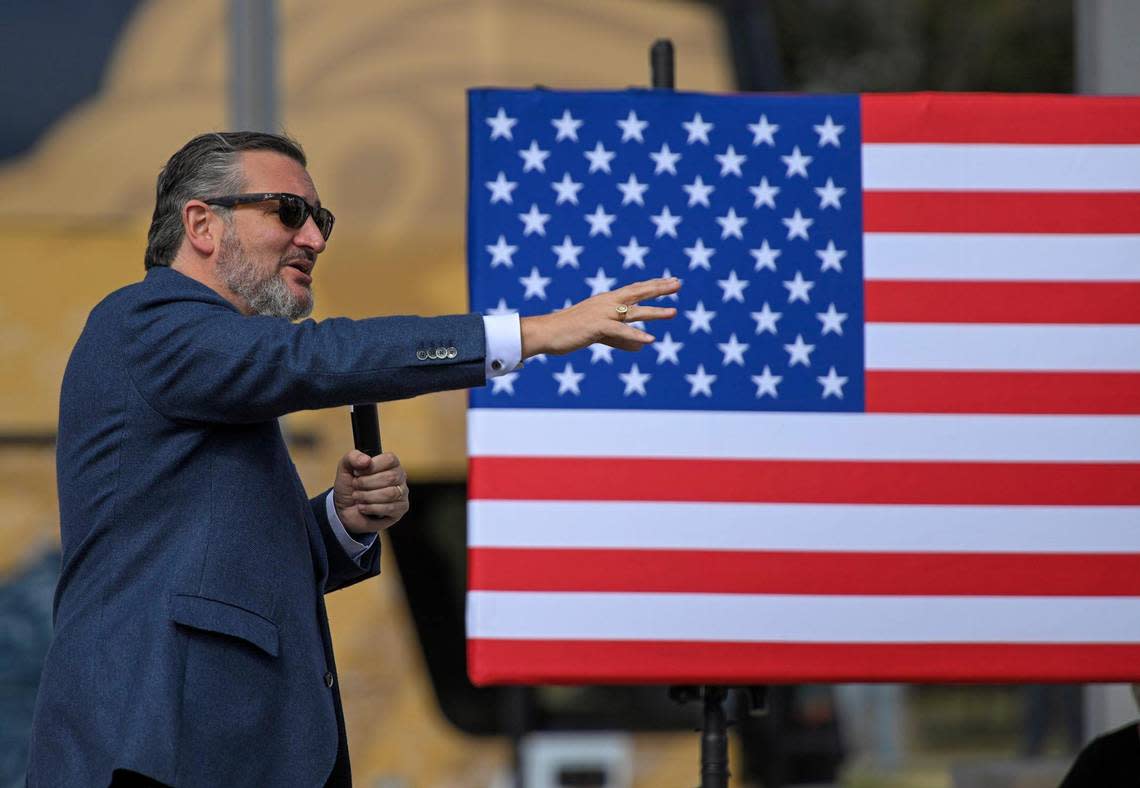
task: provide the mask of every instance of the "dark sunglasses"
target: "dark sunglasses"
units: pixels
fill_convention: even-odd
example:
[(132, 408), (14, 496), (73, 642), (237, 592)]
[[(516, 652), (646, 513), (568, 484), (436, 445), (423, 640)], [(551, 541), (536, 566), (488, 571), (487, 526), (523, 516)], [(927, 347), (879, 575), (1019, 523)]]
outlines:
[(290, 193), (250, 193), (245, 194), (212, 197), (203, 200), (206, 204), (230, 207), (238, 205), (272, 201), (278, 201), (278, 215), (281, 222), (290, 229), (300, 229), (311, 215), (326, 242), (331, 234), (336, 217), (326, 208), (314, 208), (301, 196)]

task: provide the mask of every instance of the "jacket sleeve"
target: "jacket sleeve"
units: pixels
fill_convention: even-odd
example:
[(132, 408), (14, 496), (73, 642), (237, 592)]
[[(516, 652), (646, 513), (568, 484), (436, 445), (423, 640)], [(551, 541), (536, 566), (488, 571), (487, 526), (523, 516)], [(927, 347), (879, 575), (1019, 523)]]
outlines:
[(328, 517), (325, 500), (330, 490), (326, 490), (310, 500), (310, 506), (317, 520), (328, 558), (329, 570), (324, 589), (325, 594), (354, 584), (362, 580), (378, 575), (380, 570), (381, 539), (378, 534), (375, 542), (355, 560), (349, 557), (333, 533)]
[(173, 419), (229, 423), (251, 423), (272, 419), (294, 411), (399, 399), (437, 391), (483, 385), (485, 346), (483, 320), (476, 314), (435, 317), (396, 316), (355, 320), (341, 318), (293, 323), (283, 318), (244, 315), (211, 295), (165, 300), (154, 296), (120, 305), (128, 373), (144, 398), (159, 412)]

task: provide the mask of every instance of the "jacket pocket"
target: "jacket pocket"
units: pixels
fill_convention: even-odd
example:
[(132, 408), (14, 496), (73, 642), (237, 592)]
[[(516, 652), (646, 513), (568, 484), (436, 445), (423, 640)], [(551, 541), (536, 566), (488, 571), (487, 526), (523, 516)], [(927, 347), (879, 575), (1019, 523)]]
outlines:
[(278, 626), (273, 622), (255, 613), (225, 602), (196, 595), (176, 593), (171, 596), (170, 617), (176, 624), (241, 639), (257, 647), (272, 657), (277, 657), (279, 650)]

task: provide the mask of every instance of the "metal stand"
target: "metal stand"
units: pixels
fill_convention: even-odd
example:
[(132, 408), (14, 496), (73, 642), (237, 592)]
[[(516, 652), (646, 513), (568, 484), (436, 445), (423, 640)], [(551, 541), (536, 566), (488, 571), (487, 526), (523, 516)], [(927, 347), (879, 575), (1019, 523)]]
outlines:
[[(703, 701), (703, 722), (700, 752), (700, 782), (698, 788), (728, 788), (729, 770), (727, 728), (732, 723), (727, 720), (723, 704), (731, 687), (707, 685), (701, 686), (672, 686), (668, 691), (671, 699), (682, 704), (694, 701)], [(738, 688), (744, 695), (749, 714), (755, 716), (766, 713), (767, 688), (762, 686), (744, 686)]]

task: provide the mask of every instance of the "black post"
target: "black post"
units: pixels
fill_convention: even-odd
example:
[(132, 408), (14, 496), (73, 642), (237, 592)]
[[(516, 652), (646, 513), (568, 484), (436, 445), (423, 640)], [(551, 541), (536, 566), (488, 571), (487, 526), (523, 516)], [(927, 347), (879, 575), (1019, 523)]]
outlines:
[(705, 685), (703, 689), (704, 713), (704, 727), (701, 740), (701, 788), (727, 788), (729, 775), (727, 730), (725, 712), (723, 704), (727, 694), (723, 687)]
[(674, 89), (675, 83), (674, 50), (672, 42), (667, 39), (658, 39), (652, 46), (650, 52), (651, 76), (651, 86), (656, 89)]

